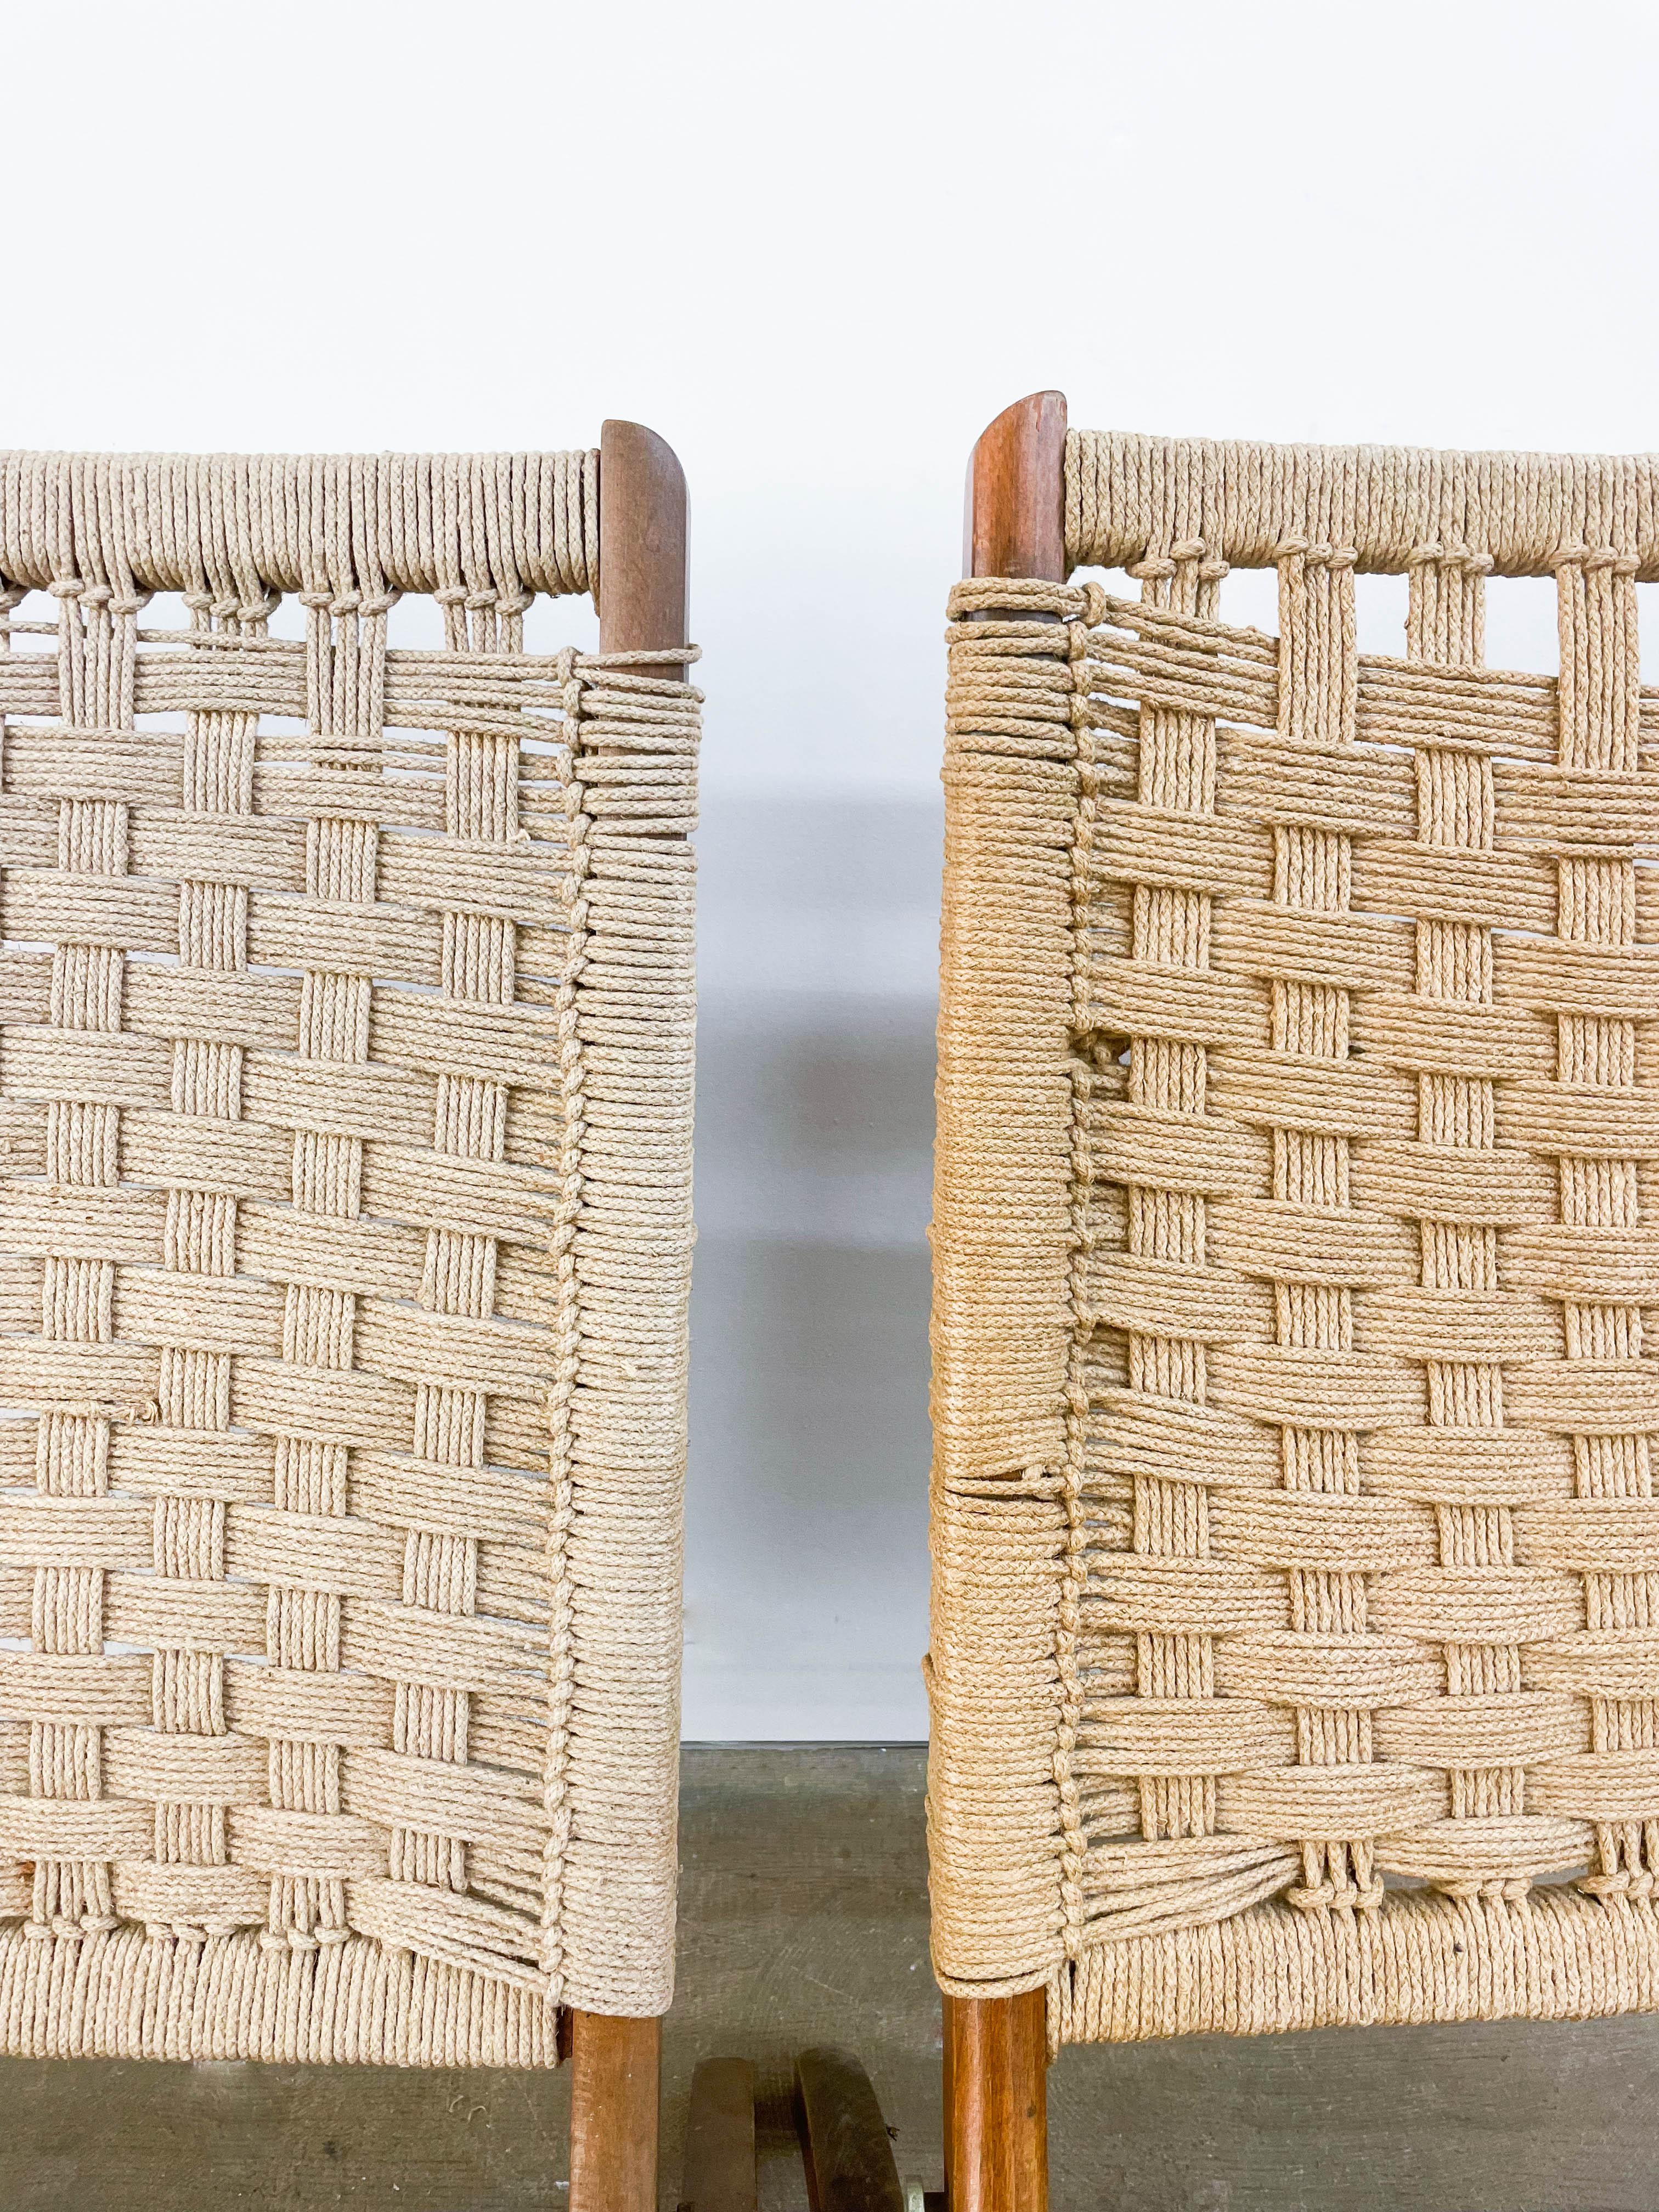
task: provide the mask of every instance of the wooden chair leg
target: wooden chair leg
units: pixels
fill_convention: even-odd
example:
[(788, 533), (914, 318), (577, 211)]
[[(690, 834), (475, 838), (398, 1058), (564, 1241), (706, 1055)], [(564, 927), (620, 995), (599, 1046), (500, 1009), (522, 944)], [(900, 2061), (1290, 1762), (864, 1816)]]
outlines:
[(801, 2052), (795, 2066), (796, 2111), (811, 2212), (905, 2212), (905, 2201), (880, 2106), (865, 2069), (849, 2051), (826, 2045)]
[(755, 2072), (746, 2059), (726, 2057), (701, 2061), (693, 2073), (678, 2212), (756, 2212), (758, 2195), (755, 2118)]
[(660, 2019), (617, 2017), (576, 2010), (571, 2013), (572, 2094), (570, 2128), (570, 2212), (657, 2212), (660, 2046)]
[(1048, 2197), (1046, 1993), (1040, 1989), (1014, 1997), (985, 2000), (945, 1998), (945, 2172), (950, 2212), (1046, 2212)]

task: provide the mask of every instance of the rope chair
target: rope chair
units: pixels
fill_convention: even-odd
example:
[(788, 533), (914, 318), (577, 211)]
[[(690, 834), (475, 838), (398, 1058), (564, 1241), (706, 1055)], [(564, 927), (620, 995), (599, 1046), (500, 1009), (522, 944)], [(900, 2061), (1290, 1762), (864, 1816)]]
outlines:
[[(659, 2017), (672, 1996), (694, 993), (692, 848), (699, 695), (685, 684), (684, 481), (669, 448), (636, 424), (608, 422), (598, 452), (438, 457), (0, 456), (0, 2049), (12, 2055), (541, 2067), (573, 2051), (572, 2204), (655, 2208)], [(523, 618), (535, 595), (574, 592), (599, 603), (600, 652), (526, 653)], [(439, 603), (442, 650), (389, 647), (388, 615), (405, 592)], [(154, 593), (182, 593), (187, 628), (143, 627)], [(271, 633), (285, 595), (303, 608), (304, 641)]]
[[(1656, 1064), (1659, 694), (1638, 682), (1636, 583), (1659, 577), (1659, 462), (1228, 444), (1067, 432), (1063, 398), (1047, 392), (1008, 410), (981, 439), (972, 469), (969, 578), (951, 594), (935, 1236), (932, 1858), (934, 1959), (945, 1997), (946, 2165), (952, 2212), (1036, 2212), (1045, 2198), (1044, 2065), (1062, 2043), (1361, 2024), (1587, 2017), (1659, 2008), (1659, 1509), (1653, 1494), (1659, 1367), (1642, 1309), (1659, 1305)], [(1559, 679), (1486, 669), (1481, 647), (1487, 577), (1553, 576), (1559, 601)], [(1409, 578), (1403, 653), (1376, 659), (1356, 649), (1358, 573)], [(1228, 625), (1228, 566), (1278, 570), (1278, 636)], [(1137, 598), (1069, 574), (1127, 570)]]

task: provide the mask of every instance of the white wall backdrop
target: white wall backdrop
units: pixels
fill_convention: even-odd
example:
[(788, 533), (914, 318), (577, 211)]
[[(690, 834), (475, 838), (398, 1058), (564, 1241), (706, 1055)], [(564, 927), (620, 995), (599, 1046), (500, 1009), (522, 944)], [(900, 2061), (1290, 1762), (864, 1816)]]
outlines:
[[(0, 444), (182, 447), (470, 447), (587, 443), (607, 413), (646, 420), (676, 444), (692, 485), (695, 631), (707, 650), (700, 1210), (685, 1718), (692, 1737), (906, 1739), (924, 1734), (926, 1307), (943, 592), (957, 564), (963, 462), (984, 421), (1028, 389), (1060, 386), (1079, 424), (1223, 435), (1625, 448), (1659, 444), (1656, 12), (1645, 5), (1312, 4), (1193, 0), (1177, 8), (839, 0), (834, 4), (428, 5), (426, 0), (64, 5), (9, 8), (0, 106), (9, 219), (0, 304)], [(1553, 666), (1549, 603), (1519, 588), (1494, 614), (1489, 657)]]

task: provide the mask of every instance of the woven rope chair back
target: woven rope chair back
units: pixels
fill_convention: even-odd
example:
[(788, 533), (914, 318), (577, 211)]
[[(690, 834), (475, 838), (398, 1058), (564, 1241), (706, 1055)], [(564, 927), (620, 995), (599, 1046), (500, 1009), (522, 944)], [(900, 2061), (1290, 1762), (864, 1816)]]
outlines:
[[(653, 655), (527, 652), (524, 621), (535, 595), (594, 592), (600, 569), (598, 453), (421, 458), (0, 457), (0, 2048), (15, 2053), (550, 2064), (558, 2003), (645, 2015), (666, 2007), (672, 1980), (684, 1320), (690, 1244), (691, 855), (698, 696)], [(434, 650), (388, 643), (393, 607), (411, 593), (435, 600)]]
[[(936, 1243), (931, 1823), (936, 1963), (947, 1991), (983, 1999), (1046, 1987), (1050, 2042), (1383, 2021), (1581, 2016), (1659, 2006), (1659, 1524), (1651, 1443), (1658, 1426), (1659, 892), (1659, 696), (1638, 678), (1637, 585), (1659, 576), (1659, 461), (1206, 443), (1072, 432), (1064, 444), (1064, 570), (1124, 570), (1136, 586), (980, 578), (952, 593)], [(1485, 666), (1486, 596), (1522, 575), (1554, 579), (1559, 675)], [(1357, 649), (1356, 577), (1407, 577), (1405, 635), (1388, 656)], [(1241, 567), (1277, 570), (1278, 635), (1229, 624), (1227, 575)]]

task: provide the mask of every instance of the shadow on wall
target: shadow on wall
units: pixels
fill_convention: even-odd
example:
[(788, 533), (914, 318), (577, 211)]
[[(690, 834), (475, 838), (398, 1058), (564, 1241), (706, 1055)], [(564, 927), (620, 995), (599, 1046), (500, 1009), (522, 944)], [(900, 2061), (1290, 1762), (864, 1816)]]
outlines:
[(707, 793), (701, 850), (699, 1093), (696, 1173), (700, 1237), (694, 1291), (684, 1733), (702, 1741), (915, 1741), (927, 1732), (918, 1664), (926, 1643), (927, 1323), (940, 808), (932, 798), (726, 797)]

